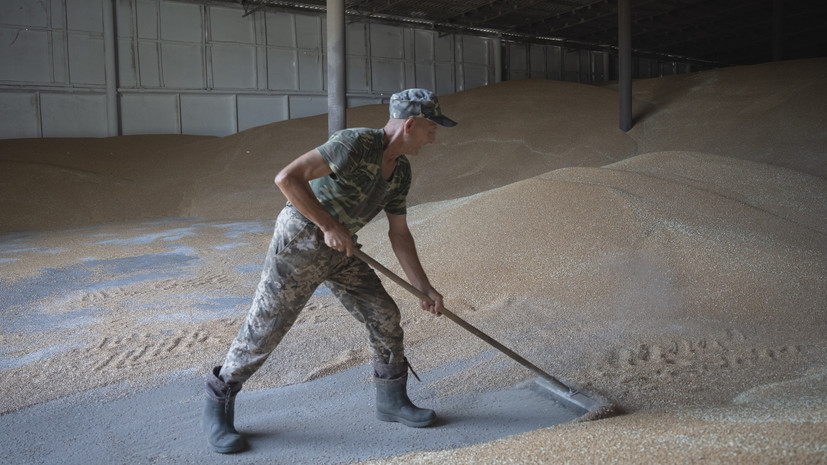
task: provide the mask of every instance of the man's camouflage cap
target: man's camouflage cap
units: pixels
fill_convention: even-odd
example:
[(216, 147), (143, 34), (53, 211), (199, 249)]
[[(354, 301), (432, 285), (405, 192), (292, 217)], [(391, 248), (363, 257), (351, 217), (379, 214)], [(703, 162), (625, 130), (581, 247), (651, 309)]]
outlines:
[(432, 92), (425, 89), (415, 88), (405, 90), (392, 95), (390, 99), (390, 117), (396, 119), (404, 119), (410, 117), (423, 117), (440, 125), (447, 127), (454, 127), (457, 123), (441, 113), (440, 106), (436, 95)]

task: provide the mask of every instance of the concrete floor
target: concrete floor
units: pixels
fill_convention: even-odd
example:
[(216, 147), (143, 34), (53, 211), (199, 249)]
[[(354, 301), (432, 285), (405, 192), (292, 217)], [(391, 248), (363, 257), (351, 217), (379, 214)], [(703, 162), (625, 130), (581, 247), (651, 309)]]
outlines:
[(197, 375), (185, 376), (170, 384), (140, 392), (117, 386), (98, 389), (5, 415), (0, 418), (4, 462), (19, 464), (59, 463), (65, 465), (79, 463), (163, 463), (188, 464), (269, 462), (299, 464), (344, 463), (389, 457), (413, 452), (461, 447), (570, 421), (582, 414), (560, 406), (532, 381), (507, 390), (439, 397), (417, 382), (410, 384), (411, 396), (418, 405), (434, 408), (439, 416), (438, 425), (428, 428), (409, 428), (400, 424), (379, 422), (374, 416), (373, 386), (365, 381), (369, 366), (361, 366), (341, 373), (301, 384), (270, 390), (241, 392), (237, 400), (237, 427), (248, 439), (251, 450), (231, 456), (211, 453), (201, 426), (203, 377)]
[[(136, 388), (134, 384), (93, 384), (102, 369), (84, 365), (88, 347), (80, 342), (100, 319), (119, 314), (173, 330), (184, 322), (219, 319), (246, 312), (272, 226), (269, 222), (216, 224), (174, 219), (167, 222), (138, 225), (133, 228), (93, 228), (71, 232), (6, 234), (0, 238), (0, 270), (7, 276), (0, 301), (3, 325), (0, 335), (28, 335), (42, 339), (58, 334), (53, 345), (33, 351), (26, 347), (27, 339), (0, 340), (0, 369), (12, 370), (27, 366), (35, 367), (41, 379), (60, 380), (67, 369), (88, 378), (90, 387), (76, 394), (46, 393), (46, 403), (33, 398), (49, 388), (28, 382), (25, 392), (5, 392), (5, 404), (29, 406), (0, 416), (0, 464), (149, 463), (199, 464), (212, 463), (349, 463), (422, 451), (461, 447), (571, 421), (583, 413), (562, 407), (532, 380), (503, 389), (446, 396), (430, 383), (472, 368), (481, 360), (460, 360), (420, 374), (425, 382), (410, 381), (409, 390), (414, 403), (437, 410), (440, 420), (435, 427), (418, 429), (378, 421), (374, 415), (374, 395), (368, 363), (308, 382), (264, 390), (245, 390), (238, 396), (236, 426), (249, 440), (252, 450), (228, 457), (211, 452), (200, 426), (205, 376), (191, 367), (162, 375), (166, 381), (147, 384), (152, 388)], [(144, 360), (137, 355), (154, 353), (161, 357), (175, 357), (179, 350), (199, 350), (181, 345), (134, 350), (125, 339), (110, 356), (117, 361), (124, 351), (131, 363), (161, 363), (162, 359)], [(237, 273), (243, 285), (230, 285), (206, 275), (211, 260), (225, 260), (218, 268), (222, 275)], [(177, 287), (156, 285), (183, 279), (203, 284)], [(321, 346), (313, 348), (314, 356), (330, 358)], [(482, 353), (483, 359), (495, 356), (492, 350)], [(104, 339), (102, 352), (113, 346)], [(138, 339), (136, 345), (154, 341)], [(29, 267), (37, 273), (22, 273)], [(17, 272), (25, 277), (12, 279)]]

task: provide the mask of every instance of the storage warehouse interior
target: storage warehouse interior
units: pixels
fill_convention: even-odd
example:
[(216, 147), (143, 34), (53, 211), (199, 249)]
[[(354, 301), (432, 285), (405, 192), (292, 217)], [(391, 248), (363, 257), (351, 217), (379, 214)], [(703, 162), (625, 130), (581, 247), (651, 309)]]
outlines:
[[(824, 7), (819, 2), (786, 0), (737, 1), (329, 0), (6, 0), (0, 3), (0, 243), (0, 444), (9, 463), (459, 463), (821, 463), (827, 459), (827, 69)], [(238, 396), (236, 425), (251, 449), (229, 457), (211, 451), (201, 427), (205, 373), (221, 362), (251, 306), (276, 217), (287, 200), (272, 180), (293, 159), (325, 143), (332, 131), (345, 127), (383, 128), (391, 95), (407, 88), (430, 88), (457, 127), (439, 127), (435, 141), (408, 157), (413, 172), (406, 216), (424, 269), (453, 312), (558, 378), (602, 397), (617, 408), (610, 417), (592, 419), (546, 395), (531, 371), (450, 321), (424, 312), (404, 288), (379, 275), (401, 311), (407, 357), (421, 379), (407, 385), (412, 399), (437, 411), (438, 424), (418, 430), (375, 421), (371, 359), (363, 328), (325, 286), (318, 288), (286, 337)], [(363, 250), (396, 273), (403, 273), (388, 239), (388, 218), (382, 213), (357, 233)]]

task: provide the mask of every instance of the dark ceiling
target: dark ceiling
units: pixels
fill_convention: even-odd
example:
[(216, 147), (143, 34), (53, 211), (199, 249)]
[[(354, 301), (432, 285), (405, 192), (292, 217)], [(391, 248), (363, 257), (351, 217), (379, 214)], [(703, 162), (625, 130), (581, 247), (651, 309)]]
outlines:
[[(660, 57), (667, 60), (718, 66), (767, 62), (777, 58), (783, 60), (827, 56), (827, 0), (632, 0), (632, 45), (637, 55)], [(443, 32), (495, 36), (512, 41), (564, 44), (571, 47), (616, 50), (618, 39), (617, 0), (570, 0), (550, 1), (528, 0), (346, 0), (345, 6), (349, 21), (402, 22)], [(326, 0), (232, 0), (243, 5), (247, 14), (263, 8), (274, 9), (325, 11)]]

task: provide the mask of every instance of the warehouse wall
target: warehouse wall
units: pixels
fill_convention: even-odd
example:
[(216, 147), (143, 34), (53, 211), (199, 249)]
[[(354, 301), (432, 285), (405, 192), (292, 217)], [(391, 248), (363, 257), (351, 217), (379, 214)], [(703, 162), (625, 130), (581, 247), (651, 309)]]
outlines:
[[(186, 134), (222, 136), (272, 122), (327, 112), (325, 16), (260, 10), (246, 17), (241, 6), (178, 0), (1, 0), (0, 5), (0, 108), (0, 138), (107, 136), (122, 134)], [(504, 79), (538, 78), (590, 82), (608, 79), (609, 57), (604, 53), (541, 45), (503, 44), (496, 39), (462, 35), (442, 35), (430, 30), (361, 22), (347, 23), (347, 90), (349, 106), (388, 102), (389, 94), (408, 87), (426, 87), (442, 95), (494, 83), (505, 68)], [(114, 72), (107, 77), (107, 63)], [(116, 32), (107, 37), (107, 28)]]
[[(505, 56), (502, 61), (507, 69), (503, 80), (532, 79), (548, 79), (584, 83), (594, 83), (613, 80), (617, 80), (617, 56), (606, 51), (580, 49), (556, 45), (540, 44), (507, 43), (505, 47)], [(649, 78), (691, 72), (693, 68), (689, 64), (635, 56), (633, 60), (633, 78)]]
[[(260, 11), (245, 17), (240, 6), (161, 0), (115, 0), (118, 115), (107, 115), (105, 59), (106, 53), (104, 0), (3, 0), (0, 4), (0, 105), (5, 109), (0, 116), (0, 138), (87, 136), (110, 136), (106, 118), (116, 116), (121, 134), (173, 133), (223, 136), (269, 122), (326, 113), (325, 20), (323, 15)], [(347, 24), (348, 106), (386, 102), (392, 93), (407, 87), (426, 87), (444, 95), (494, 82), (493, 39), (458, 35), (441, 36), (434, 31), (355, 22)]]

